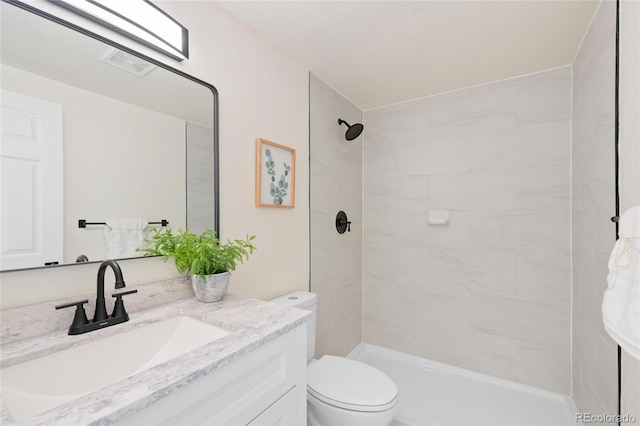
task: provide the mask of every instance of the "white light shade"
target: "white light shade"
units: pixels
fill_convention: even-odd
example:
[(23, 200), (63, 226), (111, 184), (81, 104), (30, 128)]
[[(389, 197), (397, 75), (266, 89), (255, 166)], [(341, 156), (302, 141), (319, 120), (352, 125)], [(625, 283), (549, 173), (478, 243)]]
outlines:
[(188, 30), (150, 2), (145, 0), (49, 0), (55, 3), (126, 35), (168, 55), (175, 59), (182, 60), (188, 57)]

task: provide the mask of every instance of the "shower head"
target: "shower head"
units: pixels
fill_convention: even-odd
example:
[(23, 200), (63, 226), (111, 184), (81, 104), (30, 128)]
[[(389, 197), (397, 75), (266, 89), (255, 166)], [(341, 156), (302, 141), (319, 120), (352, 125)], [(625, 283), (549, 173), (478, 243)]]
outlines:
[(346, 140), (349, 141), (353, 140), (359, 136), (362, 132), (364, 128), (363, 124), (357, 123), (353, 125), (350, 125), (345, 121), (341, 119), (338, 120), (339, 125), (345, 124), (348, 128), (345, 135)]

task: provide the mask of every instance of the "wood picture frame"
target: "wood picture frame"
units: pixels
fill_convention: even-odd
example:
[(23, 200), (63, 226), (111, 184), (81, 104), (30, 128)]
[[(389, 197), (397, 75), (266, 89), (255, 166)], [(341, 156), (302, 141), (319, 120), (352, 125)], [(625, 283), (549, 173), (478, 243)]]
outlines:
[(256, 193), (255, 202), (257, 207), (294, 208), (295, 204), (295, 149), (287, 147), (265, 139), (256, 138)]

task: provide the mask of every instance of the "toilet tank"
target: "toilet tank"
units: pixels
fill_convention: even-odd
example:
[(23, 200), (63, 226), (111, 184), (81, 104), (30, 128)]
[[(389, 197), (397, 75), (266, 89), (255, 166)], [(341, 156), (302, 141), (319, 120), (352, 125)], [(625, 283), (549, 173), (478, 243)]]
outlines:
[(304, 291), (298, 291), (269, 301), (278, 305), (292, 307), (307, 310), (312, 312), (312, 317), (307, 322), (307, 362), (314, 358), (315, 352), (316, 325), (317, 315), (317, 297), (315, 293)]

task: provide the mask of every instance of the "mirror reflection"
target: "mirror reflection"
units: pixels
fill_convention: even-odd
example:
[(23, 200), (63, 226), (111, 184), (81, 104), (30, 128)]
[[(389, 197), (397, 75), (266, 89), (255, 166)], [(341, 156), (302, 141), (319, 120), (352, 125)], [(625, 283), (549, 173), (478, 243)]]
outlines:
[[(197, 233), (206, 228), (217, 229), (216, 167), (214, 88), (200, 81), (132, 55), (52, 21), (3, 2), (0, 10), (2, 116), (0, 212), (1, 251), (0, 270), (11, 270), (116, 258), (138, 257), (136, 248), (152, 228), (166, 221), (172, 228), (189, 227)], [(78, 226), (81, 220), (87, 221), (85, 227)]]

